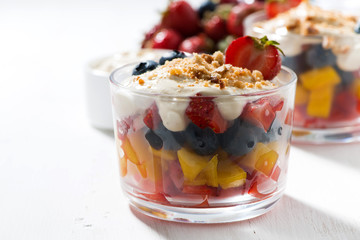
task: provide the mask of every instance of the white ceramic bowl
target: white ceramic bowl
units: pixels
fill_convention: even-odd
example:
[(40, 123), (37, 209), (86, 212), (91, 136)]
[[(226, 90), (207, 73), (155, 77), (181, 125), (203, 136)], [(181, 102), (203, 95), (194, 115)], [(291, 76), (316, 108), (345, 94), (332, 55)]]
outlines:
[(109, 56), (94, 59), (87, 64), (85, 68), (85, 80), (86, 102), (87, 114), (91, 125), (97, 128), (107, 130), (112, 130), (113, 128), (111, 101), (109, 83), (109, 76), (113, 70), (129, 63), (148, 60), (153, 60), (158, 61), (163, 54), (169, 50), (139, 49), (141, 50), (122, 52)]

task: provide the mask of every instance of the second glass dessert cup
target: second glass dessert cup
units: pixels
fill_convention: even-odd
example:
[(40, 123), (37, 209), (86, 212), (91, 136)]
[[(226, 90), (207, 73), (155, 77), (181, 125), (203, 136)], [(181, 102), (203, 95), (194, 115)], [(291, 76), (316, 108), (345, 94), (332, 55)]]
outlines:
[(270, 32), (256, 25), (260, 22), (267, 20), (265, 12), (259, 12), (249, 16), (245, 21), (246, 33), (252, 35), (259, 37), (266, 35), (270, 38), (279, 42), (281, 47), (285, 54), (283, 58), (283, 64), (293, 70), (298, 76), (299, 80), (297, 84), (295, 101), (294, 122), (293, 141), (299, 143), (323, 144), (332, 143), (342, 143), (360, 141), (360, 34), (348, 35), (304, 36), (287, 32), (284, 28), (277, 29), (277, 32)]
[[(285, 188), (291, 135), (296, 76), (291, 70), (283, 67), (278, 76), (280, 87), (270, 90), (250, 94), (221, 96), (173, 96), (135, 91), (122, 85), (122, 81), (130, 77), (135, 64), (131, 64), (114, 71), (110, 77), (117, 153), (119, 162), (122, 187), (131, 204), (136, 210), (153, 217), (172, 221), (202, 223), (213, 223), (237, 221), (252, 218), (265, 213), (279, 200)], [(191, 102), (201, 102), (202, 106), (215, 106), (231, 112), (235, 106), (244, 106), (242, 113), (234, 120), (225, 123), (217, 129), (201, 128), (192, 123), (184, 113)], [(178, 128), (183, 130), (173, 131), (168, 129)], [(185, 122), (186, 126), (179, 126)]]

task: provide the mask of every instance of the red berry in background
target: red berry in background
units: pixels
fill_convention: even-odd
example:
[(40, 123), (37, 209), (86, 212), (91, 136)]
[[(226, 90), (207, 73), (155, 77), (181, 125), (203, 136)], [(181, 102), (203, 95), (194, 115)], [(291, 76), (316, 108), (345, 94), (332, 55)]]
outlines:
[(225, 56), (225, 61), (227, 64), (231, 64), (238, 67), (246, 68), (250, 70), (256, 70), (260, 71), (263, 75), (264, 79), (269, 80), (273, 79), (281, 70), (281, 58), (277, 47), (278, 43), (274, 41), (269, 41), (265, 35), (262, 39), (248, 36), (244, 36), (235, 40), (231, 43), (227, 49)]
[(226, 21), (220, 17), (218, 16), (213, 16), (212, 18), (205, 23), (204, 28), (205, 33), (209, 36), (212, 40), (217, 41), (223, 38), (227, 35), (226, 25)]
[(227, 31), (231, 34), (235, 35), (236, 36), (243, 36), (244, 32), (244, 28), (243, 23), (244, 19), (250, 14), (263, 9), (264, 5), (261, 3), (256, 2), (252, 4), (241, 3), (233, 7), (229, 15), (227, 22)]
[(187, 52), (191, 53), (195, 52), (197, 53), (206, 52), (210, 52), (213, 50), (214, 44), (211, 39), (210, 39), (204, 34), (199, 34), (199, 35), (187, 38), (181, 43), (179, 47), (179, 51)]
[(267, 0), (265, 4), (265, 9), (267, 14), (269, 18), (273, 18), (274, 17), (280, 13), (284, 12), (299, 5), (300, 4), (302, 0)]
[(151, 47), (155, 49), (177, 49), (182, 41), (182, 38), (180, 34), (175, 31), (171, 29), (162, 29), (162, 30), (156, 33), (151, 41)]
[(168, 28), (172, 28), (184, 36), (189, 36), (197, 34), (201, 29), (200, 25), (200, 21), (197, 13), (190, 5), (190, 4), (185, 1), (175, 1), (170, 3), (162, 18), (162, 25)]
[(150, 41), (157, 32), (160, 31), (161, 27), (161, 26), (162, 25), (158, 24), (156, 25), (149, 31), (145, 34), (145, 39), (143, 40), (142, 45), (141, 47), (144, 48), (149, 47), (146, 45), (148, 45)]
[(330, 121), (343, 121), (345, 120), (350, 121), (358, 117), (358, 115), (355, 109), (356, 109), (357, 101), (356, 97), (350, 91), (346, 90), (342, 90), (338, 92), (337, 93), (335, 97), (335, 98), (329, 118)]

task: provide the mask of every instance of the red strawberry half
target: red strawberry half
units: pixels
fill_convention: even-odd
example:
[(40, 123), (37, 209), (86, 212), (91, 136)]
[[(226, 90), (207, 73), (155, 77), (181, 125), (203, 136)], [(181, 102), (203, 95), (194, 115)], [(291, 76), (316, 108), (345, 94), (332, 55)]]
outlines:
[(248, 36), (244, 36), (235, 40), (231, 43), (227, 49), (225, 57), (225, 61), (227, 64), (231, 64), (238, 67), (246, 68), (250, 70), (259, 70), (263, 75), (264, 79), (269, 80), (273, 79), (280, 71), (281, 67), (281, 58), (279, 52), (282, 52), (277, 46), (279, 43), (270, 40), (265, 36), (261, 39), (253, 37)]
[(280, 13), (287, 11), (292, 8), (298, 6), (301, 2), (303, 0), (267, 0), (265, 6), (266, 12), (269, 18), (273, 18), (274, 17)]
[(198, 97), (202, 95), (197, 94), (197, 97), (191, 98), (189, 105), (186, 110), (186, 115), (194, 124), (203, 129), (207, 127), (211, 128), (215, 133), (222, 133), (226, 130), (227, 126), (227, 120), (223, 119), (218, 109), (215, 104), (212, 100), (214, 98), (206, 97)]

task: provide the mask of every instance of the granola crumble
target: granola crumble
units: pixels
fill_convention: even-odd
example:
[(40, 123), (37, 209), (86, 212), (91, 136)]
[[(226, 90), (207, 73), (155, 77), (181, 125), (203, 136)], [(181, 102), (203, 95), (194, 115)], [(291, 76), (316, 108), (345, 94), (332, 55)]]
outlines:
[[(151, 76), (164, 76), (174, 80), (180, 80), (189, 87), (195, 87), (194, 83), (201, 84), (206, 87), (214, 86), (224, 90), (227, 87), (232, 87), (244, 89), (245, 88), (261, 88), (257, 86), (261, 86), (276, 86), (271, 82), (264, 79), (262, 73), (256, 70), (252, 71), (246, 69), (233, 66), (224, 62), (224, 54), (218, 51), (212, 55), (206, 54), (194, 54), (193, 57), (180, 59), (175, 59), (171, 61), (167, 61), (164, 65), (160, 66), (149, 74), (149, 80)], [(194, 81), (187, 81), (190, 79)]]
[(353, 30), (356, 24), (357, 20), (355, 16), (346, 15), (339, 12), (326, 10), (322, 9), (318, 6), (314, 6), (307, 2), (302, 2), (299, 6), (288, 11), (280, 14), (276, 17), (270, 20), (263, 22), (258, 23), (257, 27), (263, 28), (274, 32), (280, 28), (285, 28), (289, 32), (306, 36), (318, 35), (333, 34), (333, 35), (340, 34), (348, 34), (352, 35), (355, 34)]

